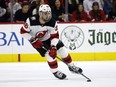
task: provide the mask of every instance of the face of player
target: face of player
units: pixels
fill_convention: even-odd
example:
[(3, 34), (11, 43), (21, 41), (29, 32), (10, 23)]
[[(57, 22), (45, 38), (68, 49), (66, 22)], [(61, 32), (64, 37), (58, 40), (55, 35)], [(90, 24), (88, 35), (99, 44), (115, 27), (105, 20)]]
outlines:
[(42, 19), (46, 22), (50, 20), (51, 18), (51, 13), (49, 12), (43, 12)]

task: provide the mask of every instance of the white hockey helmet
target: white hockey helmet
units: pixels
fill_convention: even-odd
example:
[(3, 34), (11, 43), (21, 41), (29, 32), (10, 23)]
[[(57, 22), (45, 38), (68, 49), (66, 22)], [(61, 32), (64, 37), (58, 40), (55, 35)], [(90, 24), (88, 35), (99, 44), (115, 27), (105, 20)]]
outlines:
[(52, 16), (51, 13), (51, 9), (49, 5), (47, 4), (42, 4), (41, 6), (40, 4), (39, 11), (39, 15), (42, 19), (43, 13), (48, 12), (49, 12), (50, 16), (49, 14), (49, 18), (50, 20)]

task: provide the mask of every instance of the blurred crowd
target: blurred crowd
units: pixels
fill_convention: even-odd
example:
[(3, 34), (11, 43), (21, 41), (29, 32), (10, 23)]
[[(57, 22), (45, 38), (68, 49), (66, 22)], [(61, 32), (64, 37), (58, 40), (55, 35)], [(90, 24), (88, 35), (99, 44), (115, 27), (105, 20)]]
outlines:
[(41, 4), (49, 4), (52, 10), (52, 17), (56, 20), (60, 22), (93, 22), (113, 21), (116, 21), (116, 0), (0, 0), (0, 22), (25, 22), (28, 17), (34, 15), (38, 15), (38, 9)]

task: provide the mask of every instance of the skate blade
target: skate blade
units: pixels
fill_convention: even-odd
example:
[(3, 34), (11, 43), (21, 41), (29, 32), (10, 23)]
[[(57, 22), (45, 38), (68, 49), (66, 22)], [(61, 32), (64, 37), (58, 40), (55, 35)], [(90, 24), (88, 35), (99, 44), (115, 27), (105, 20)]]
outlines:
[(58, 79), (61, 80), (68, 80), (67, 76), (66, 78), (62, 79)]
[(62, 79), (64, 80), (68, 80), (67, 76), (66, 78)]

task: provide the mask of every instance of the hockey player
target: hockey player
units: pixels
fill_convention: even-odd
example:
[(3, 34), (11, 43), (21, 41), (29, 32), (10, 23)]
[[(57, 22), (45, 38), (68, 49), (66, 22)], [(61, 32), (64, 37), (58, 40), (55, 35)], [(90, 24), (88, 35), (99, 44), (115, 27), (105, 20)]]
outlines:
[(69, 70), (75, 73), (82, 73), (82, 69), (78, 67), (75, 66), (72, 62), (72, 60), (70, 54), (69, 54), (64, 46), (64, 45), (60, 39), (59, 41), (59, 36), (57, 27), (56, 22), (54, 19), (52, 19), (51, 9), (49, 5), (45, 4), (41, 4), (43, 5), (40, 5), (38, 13), (40, 15), (36, 16), (33, 16), (28, 18), (26, 22), (22, 27), (20, 31), (21, 35), (25, 38), (29, 40), (33, 47), (39, 52), (42, 57), (44, 57), (45, 55), (46, 58), (51, 71), (56, 78), (61, 79), (65, 79), (66, 77), (66, 75), (62, 72), (58, 70), (58, 66), (56, 58), (56, 55), (59, 54), (62, 59), (65, 63), (67, 63)]

